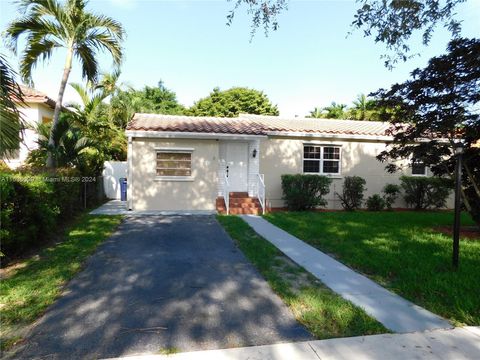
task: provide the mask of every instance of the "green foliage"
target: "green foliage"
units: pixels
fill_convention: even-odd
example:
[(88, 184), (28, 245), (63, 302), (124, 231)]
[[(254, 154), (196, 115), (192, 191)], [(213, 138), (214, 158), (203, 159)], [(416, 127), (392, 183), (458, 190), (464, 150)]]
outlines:
[(339, 198), (344, 209), (348, 211), (352, 211), (360, 208), (363, 202), (364, 193), (366, 189), (365, 188), (366, 180), (358, 176), (346, 176), (344, 179), (342, 194), (336, 193)]
[[(21, 0), (19, 3), (20, 17), (10, 23), (5, 31), (5, 39), (9, 47), (16, 53), (18, 43), (21, 38), (25, 37), (25, 46), (20, 58), (20, 74), (25, 82), (32, 83), (32, 71), (40, 62), (48, 62), (56, 49), (62, 48), (66, 50), (65, 64), (54, 113), (49, 139), (51, 147), (55, 147), (54, 133), (59, 123), (65, 89), (74, 59), (78, 61), (82, 68), (82, 77), (93, 82), (97, 79), (99, 71), (98, 56), (100, 52), (106, 52), (110, 54), (116, 67), (120, 66), (123, 55), (122, 43), (124, 36), (124, 30), (121, 24), (115, 20), (107, 16), (91, 12), (86, 9), (88, 1), (82, 0), (69, 0), (61, 2), (57, 0)], [(50, 150), (47, 154), (47, 164), (49, 168), (55, 167), (54, 154)]]
[(328, 194), (331, 181), (331, 179), (325, 176), (319, 175), (312, 175), (296, 174), (294, 175), (286, 174), (281, 176), (282, 189), (284, 194), (283, 198), (286, 202), (288, 209), (294, 211), (299, 211), (311, 209), (320, 206), (325, 206), (327, 203), (323, 196)]
[(308, 117), (313, 118), (339, 119), (346, 119), (348, 115), (347, 109), (347, 105), (343, 104), (337, 104), (336, 102), (332, 102), (330, 106), (325, 107), (321, 108), (316, 107), (313, 111), (311, 111)]
[(386, 205), (386, 201), (378, 194), (375, 194), (367, 198), (366, 205), (367, 203), (367, 209), (370, 211), (380, 211), (384, 209)]
[(231, 216), (218, 216), (217, 218), (245, 255), (256, 267), (272, 288), (276, 292), (292, 311), (298, 321), (303, 324), (317, 339), (335, 338), (343, 336), (354, 336), (389, 332), (384, 327), (360, 308), (354, 305), (326, 287), (304, 269), (290, 261), (274, 246), (260, 236), (240, 218)]
[[(388, 163), (387, 168), (391, 173), (399, 170), (395, 160), (412, 158), (422, 162), (437, 176), (449, 177), (453, 178), (456, 160), (454, 152), (454, 144), (461, 140), (464, 148), (463, 163), (464, 176), (462, 177), (463, 203), (474, 219), (480, 224), (480, 146), (480, 114), (477, 107), (480, 102), (479, 84), (480, 80), (480, 39), (458, 39), (450, 42), (446, 54), (432, 58), (424, 69), (415, 69), (411, 74), (411, 78), (403, 83), (393, 85), (389, 90), (379, 89), (375, 95), (380, 106), (395, 108), (395, 112), (385, 113), (384, 120), (391, 122), (390, 133), (393, 137), (393, 141), (388, 148), (376, 157), (380, 160)], [(417, 141), (422, 138), (430, 141)]]
[[(23, 126), (23, 120), (21, 114), (18, 110), (18, 105), (23, 105), (23, 95), (19, 85), (16, 83), (16, 74), (6, 60), (3, 54), (0, 54), (0, 157), (4, 158), (10, 156), (12, 152), (16, 151), (19, 147), (20, 139), (19, 135), (20, 130)], [(15, 100), (19, 102), (16, 105)]]
[(268, 98), (263, 92), (253, 89), (239, 87), (235, 87), (230, 89), (222, 91), (216, 87), (209, 96), (198, 101), (188, 110), (188, 115), (199, 116), (236, 117), (240, 113), (244, 113), (262, 115), (278, 115), (279, 113), (277, 106), (272, 104)]
[[(8, 256), (17, 256), (30, 248), (35, 247), (48, 240), (59, 221), (68, 219), (82, 208), (84, 204), (82, 197), (84, 189), (81, 176), (78, 170), (57, 168), (55, 172), (34, 174), (30, 172), (0, 173), (2, 236), (2, 252)], [(92, 197), (87, 198), (89, 205), (97, 203), (99, 199)]]
[[(285, 213), (270, 213), (265, 216), (268, 221), (324, 252), (334, 255), (336, 259), (368, 276), (374, 281), (416, 304), (425, 308), (458, 324), (479, 325), (480, 319), (480, 282), (478, 280), (478, 269), (480, 262), (480, 239), (461, 238), (460, 266), (458, 271), (451, 266), (452, 246), (452, 238), (434, 230), (439, 227), (452, 227), (454, 217), (453, 212), (394, 211), (373, 213), (369, 212)], [(461, 224), (471, 227), (474, 223), (468, 213), (462, 213)]]
[[(0, 316), (2, 320), (2, 325), (0, 329), (0, 343), (3, 351), (21, 338), (29, 329), (34, 321), (45, 312), (46, 308), (51, 305), (62, 292), (66, 283), (80, 270), (85, 259), (94, 252), (97, 246), (111, 234), (121, 221), (121, 216), (101, 216), (83, 215), (71, 222), (64, 234), (59, 237), (60, 243), (46, 249), (36, 256), (19, 263), (18, 267), (3, 278), (0, 284), (0, 302), (2, 306), (0, 310)], [(47, 229), (51, 233), (53, 229)]]
[(382, 190), (383, 194), (383, 198), (385, 202), (385, 206), (390, 210), (392, 209), (392, 206), (395, 202), (400, 194), (401, 188), (399, 185), (395, 184), (386, 184)]
[(146, 86), (141, 90), (136, 90), (132, 88), (125, 90), (116, 90), (110, 101), (110, 117), (116, 126), (121, 129), (125, 129), (128, 122), (132, 117), (135, 112), (148, 113), (154, 113), (172, 115), (183, 115), (186, 111), (185, 107), (178, 102), (175, 92), (165, 87), (163, 82), (159, 81), (157, 87), (152, 87)]
[(126, 160), (127, 154), (127, 142), (123, 127), (119, 127), (113, 118), (112, 105), (103, 102), (107, 97), (118, 92), (117, 83), (121, 71), (118, 70), (111, 74), (103, 74), (98, 83), (89, 83), (85, 86), (78, 84), (70, 84), (81, 98), (83, 104), (68, 104), (74, 111), (68, 113), (69, 122), (79, 128), (86, 138), (95, 139), (95, 147), (98, 151), (100, 157), (106, 160), (114, 160), (121, 161)]
[(352, 26), (358, 29), (363, 29), (364, 36), (374, 36), (375, 43), (384, 43), (391, 54), (384, 55), (386, 67), (392, 68), (399, 61), (405, 61), (413, 56), (410, 51), (409, 41), (414, 33), (421, 32), (424, 45), (428, 45), (436, 27), (441, 24), (450, 31), (454, 38), (460, 34), (461, 22), (455, 19), (455, 8), (466, 0), (445, 0), (441, 2), (437, 0), (427, 0), (421, 1), (415, 0), (387, 1), (364, 0), (362, 5), (357, 11)]
[(404, 199), (408, 206), (412, 207), (417, 210), (433, 208), (437, 209), (445, 207), (447, 198), (451, 192), (454, 183), (449, 179), (437, 177), (425, 177), (403, 176), (400, 178), (402, 187), (404, 194)]
[[(74, 167), (78, 169), (82, 166), (83, 158), (83, 153), (88, 149), (95, 148), (97, 142), (85, 136), (81, 129), (73, 125), (70, 115), (67, 111), (61, 117), (53, 132), (51, 130), (51, 124), (38, 124), (37, 131), (39, 138), (37, 141), (39, 148), (37, 152), (28, 160), (31, 162), (39, 162), (42, 158), (42, 152), (45, 159), (49, 152), (53, 156), (56, 166), (63, 167)], [(54, 141), (54, 145), (50, 145), (48, 141), (49, 134), (52, 134)]]

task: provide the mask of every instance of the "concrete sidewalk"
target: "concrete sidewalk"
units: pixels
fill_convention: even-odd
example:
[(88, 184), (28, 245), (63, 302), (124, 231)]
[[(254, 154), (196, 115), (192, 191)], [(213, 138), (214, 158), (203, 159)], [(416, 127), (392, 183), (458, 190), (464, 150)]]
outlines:
[(480, 355), (480, 327), (466, 327), (447, 330), (437, 330), (420, 333), (400, 334), (390, 334), (356, 337), (270, 345), (240, 348), (192, 352), (169, 355), (141, 355), (122, 358), (126, 360), (159, 360), (163, 359), (176, 360), (292, 360), (300, 359), (305, 360), (388, 360), (421, 359), (429, 360), (438, 359), (447, 360), (478, 359)]
[(259, 216), (243, 215), (242, 217), (256, 232), (274, 245), (287, 256), (318, 278), (327, 286), (347, 300), (360, 307), (390, 330), (398, 333), (419, 332), (428, 330), (452, 328), (451, 324), (444, 319), (414, 304), (387, 290), (368, 278), (358, 273), (327, 255), (270, 223)]

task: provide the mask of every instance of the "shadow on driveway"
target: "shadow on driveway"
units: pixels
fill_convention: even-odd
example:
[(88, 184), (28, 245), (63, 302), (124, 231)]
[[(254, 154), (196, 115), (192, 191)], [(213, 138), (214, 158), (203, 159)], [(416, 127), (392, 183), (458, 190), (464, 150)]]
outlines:
[(23, 358), (86, 358), (111, 357), (144, 352), (157, 353), (163, 349), (183, 351), (259, 345), (283, 342), (311, 340), (311, 336), (294, 318), (288, 309), (230, 239), (213, 216), (144, 216), (140, 217), (128, 217), (113, 236), (105, 242), (87, 262), (85, 270), (69, 283), (63, 296), (51, 307), (33, 330), (24, 348), (17, 356)]

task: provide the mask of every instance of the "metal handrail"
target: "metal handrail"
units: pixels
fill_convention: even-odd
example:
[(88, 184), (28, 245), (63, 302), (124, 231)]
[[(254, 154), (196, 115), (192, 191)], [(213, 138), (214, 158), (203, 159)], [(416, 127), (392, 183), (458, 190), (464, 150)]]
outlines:
[(228, 216), (229, 214), (229, 195), (230, 197), (229, 188), (229, 182), (228, 177), (226, 171), (224, 174), (224, 185), (223, 189), (225, 205), (226, 207), (226, 212)]
[(266, 213), (265, 212), (265, 189), (264, 174), (257, 174), (257, 196), (261, 205), (262, 209), (262, 214)]

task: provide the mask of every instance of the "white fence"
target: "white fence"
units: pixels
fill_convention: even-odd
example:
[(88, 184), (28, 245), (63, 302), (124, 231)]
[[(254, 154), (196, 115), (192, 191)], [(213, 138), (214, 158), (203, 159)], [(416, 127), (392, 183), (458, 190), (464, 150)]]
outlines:
[(127, 161), (106, 161), (104, 164), (104, 169), (102, 174), (104, 181), (104, 188), (106, 197), (110, 199), (120, 199), (121, 197), (119, 178), (127, 178)]

